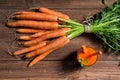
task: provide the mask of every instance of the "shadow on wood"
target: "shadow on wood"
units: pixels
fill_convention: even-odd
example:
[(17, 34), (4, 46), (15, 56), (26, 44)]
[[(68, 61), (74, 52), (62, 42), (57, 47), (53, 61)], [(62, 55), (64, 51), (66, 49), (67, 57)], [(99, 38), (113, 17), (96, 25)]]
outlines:
[(73, 72), (79, 69), (83, 69), (82, 68), (78, 62), (77, 60), (77, 56), (76, 53), (78, 52), (73, 52), (69, 55), (64, 59), (63, 58), (62, 64), (63, 70), (66, 74), (67, 73)]

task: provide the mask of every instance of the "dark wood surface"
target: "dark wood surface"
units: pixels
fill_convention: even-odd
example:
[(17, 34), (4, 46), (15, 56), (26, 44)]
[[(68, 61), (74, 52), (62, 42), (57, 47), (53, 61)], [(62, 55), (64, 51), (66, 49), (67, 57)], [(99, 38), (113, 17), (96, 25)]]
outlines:
[[(98, 57), (98, 61), (92, 66), (81, 69), (77, 64), (76, 66), (75, 60), (74, 60), (76, 56), (75, 52), (80, 48), (82, 44), (93, 47), (97, 50), (103, 50), (102, 47), (102, 43), (100, 39), (94, 35), (92, 34), (83, 34), (79, 37), (74, 39), (67, 45), (55, 51), (49, 55), (43, 60), (39, 62), (31, 68), (27, 68), (26, 66), (30, 60), (23, 60), (22, 61), (21, 56), (15, 57), (9, 55), (7, 51), (8, 47), (11, 51), (17, 50), (20, 48), (11, 48), (10, 46), (12, 42), (15, 38), (14, 33), (14, 29), (9, 28), (5, 26), (7, 19), (7, 17), (14, 12), (22, 10), (28, 10), (29, 8), (38, 7), (45, 7), (49, 8), (66, 13), (66, 14), (70, 15), (71, 18), (76, 21), (81, 22), (83, 21), (85, 17), (96, 14), (97, 13), (104, 9), (105, 7), (101, 2), (101, 0), (0, 0), (0, 80), (120, 80), (120, 67), (117, 66), (120, 64), (120, 56), (116, 56), (111, 53), (111, 54), (104, 53), (104, 54)], [(113, 3), (116, 0), (107, 0), (109, 5)]]

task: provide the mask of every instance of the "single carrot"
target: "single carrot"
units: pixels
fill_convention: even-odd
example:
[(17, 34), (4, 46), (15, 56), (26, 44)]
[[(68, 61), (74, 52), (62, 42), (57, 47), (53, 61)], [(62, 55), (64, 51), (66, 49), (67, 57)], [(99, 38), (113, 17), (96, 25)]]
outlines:
[(71, 28), (63, 28), (61, 29), (55, 30), (48, 32), (45, 34), (44, 34), (37, 38), (26, 42), (22, 44), (25, 44), (23, 45), (27, 46), (38, 43), (39, 42), (47, 39), (56, 38), (57, 37), (66, 35), (66, 31), (70, 29)]
[(16, 15), (27, 14), (33, 14), (38, 12), (26, 11), (19, 11), (17, 12), (16, 12), (12, 14), (8, 17), (8, 21), (10, 19), (14, 19)]
[(30, 36), (34, 38), (39, 37), (49, 32), (50, 31), (45, 31), (43, 32), (39, 32), (32, 35)]
[(28, 65), (28, 67), (30, 67), (37, 63), (39, 61), (43, 59), (52, 52), (52, 51), (57, 49), (65, 45), (71, 41), (68, 39), (61, 44), (57, 46), (56, 47), (56, 48), (50, 50), (45, 52), (46, 53), (43, 53), (34, 58)]
[(56, 48), (56, 46), (63, 44), (64, 40), (65, 41), (69, 39), (65, 36), (62, 36), (58, 38), (53, 41), (47, 45), (40, 48), (25, 55), (25, 58), (29, 58), (43, 53), (52, 49)]
[(43, 41), (43, 42), (33, 45), (27, 48), (22, 49), (14, 52), (13, 54), (15, 55), (19, 55), (25, 53), (32, 51), (44, 46), (49, 42), (47, 41)]
[(53, 15), (42, 13), (36, 13), (32, 14), (27, 14), (15, 15), (14, 18), (17, 19), (30, 20), (37, 20), (50, 21), (58, 21), (57, 17), (58, 19), (58, 17)]
[(14, 22), (9, 22), (7, 25), (11, 27), (27, 27), (39, 29), (48, 29), (46, 30), (50, 29), (50, 30), (54, 29), (58, 29), (59, 27), (57, 22), (49, 22), (37, 21), (23, 20), (19, 20)]
[(22, 40), (31, 40), (36, 39), (30, 36), (19, 36), (19, 39)]
[(34, 29), (24, 28), (20, 28), (22, 29), (17, 29), (16, 32), (23, 33), (33, 33), (44, 32), (45, 30)]
[(43, 13), (54, 15), (60, 17), (58, 18), (70, 19), (69, 16), (60, 12), (53, 10), (43, 7), (40, 7), (38, 10)]

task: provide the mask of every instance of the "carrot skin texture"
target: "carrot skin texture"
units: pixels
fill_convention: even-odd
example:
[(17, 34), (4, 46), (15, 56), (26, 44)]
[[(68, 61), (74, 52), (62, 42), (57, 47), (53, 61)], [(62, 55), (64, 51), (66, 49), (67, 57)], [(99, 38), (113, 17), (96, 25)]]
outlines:
[(60, 28), (59, 27), (57, 22), (51, 22), (37, 21), (23, 20), (19, 20), (14, 22), (9, 22), (7, 25), (11, 27), (27, 27), (39, 29), (46, 29), (49, 30), (47, 29), (52, 30)]
[(40, 7), (38, 10), (43, 13), (54, 15), (60, 17), (58, 18), (70, 19), (69, 16), (60, 12), (53, 10), (43, 7)]
[(52, 52), (52, 50), (45, 52), (39, 55), (32, 60), (28, 65), (28, 67), (30, 67), (37, 63), (39, 61), (46, 57), (48, 54)]
[(36, 38), (41, 36), (47, 33), (48, 32), (50, 31), (45, 31), (43, 32), (39, 32), (32, 35), (31, 36), (31, 37)]
[(14, 55), (18, 55), (32, 51), (41, 47), (45, 46), (47, 43), (47, 41), (43, 41), (43, 42), (37, 44), (29, 47), (27, 48), (22, 49), (14, 52)]
[(45, 34), (44, 34), (41, 36), (33, 40), (28, 41), (23, 44), (26, 46), (28, 46), (32, 44), (35, 44), (41, 41), (48, 39), (62, 36), (66, 35), (66, 31), (70, 29), (68, 28), (61, 28), (63, 29), (54, 30), (56, 31), (51, 31)]
[(36, 39), (30, 36), (21, 36), (20, 35), (19, 40), (31, 40)]
[(30, 20), (37, 20), (50, 21), (58, 21), (57, 18), (59, 17), (52, 15), (41, 13), (35, 13), (33, 14), (26, 14), (16, 15), (13, 17), (17, 19)]
[(47, 45), (40, 48), (25, 55), (25, 58), (29, 58), (43, 53), (52, 49), (56, 48), (56, 46), (60, 45), (65, 41), (69, 39), (65, 36), (61, 36), (63, 37), (60, 37), (56, 39), (52, 42)]
[(62, 47), (70, 42), (70, 40), (68, 39), (65, 41), (60, 45), (59, 45), (55, 48), (45, 52), (46, 53), (43, 53), (34, 58), (28, 65), (28, 67), (30, 67), (37, 63), (39, 61), (43, 59), (53, 51), (56, 49), (60, 48), (61, 47)]
[(44, 32), (45, 30), (34, 29), (30, 29), (28, 28), (24, 29), (20, 28), (22, 29), (17, 29), (16, 32), (23, 33), (33, 33)]

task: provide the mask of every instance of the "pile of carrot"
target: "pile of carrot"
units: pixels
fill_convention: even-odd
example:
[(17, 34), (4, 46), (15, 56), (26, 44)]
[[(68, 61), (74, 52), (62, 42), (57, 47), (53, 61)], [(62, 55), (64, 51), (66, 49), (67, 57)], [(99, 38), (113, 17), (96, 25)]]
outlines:
[(24, 35), (17, 37), (24, 42), (21, 44), (26, 47), (24, 49), (18, 50), (14, 52), (13, 53), (14, 56), (20, 55), (24, 55), (24, 59), (25, 57), (26, 59), (34, 57), (32, 61), (30, 61), (29, 65), (28, 63), (28, 67), (30, 67), (39, 61), (43, 59), (53, 51), (61, 47), (62, 47), (70, 42), (70, 39), (68, 38), (66, 33), (71, 30), (71, 28), (67, 26), (66, 27), (66, 23), (59, 21), (59, 17), (60, 18), (64, 20), (68, 20), (70, 19), (69, 16), (60, 12), (55, 11), (47, 8), (41, 7), (37, 9), (39, 11), (22, 11), (16, 12), (10, 17), (13, 19), (15, 19), (16, 20), (12, 22), (8, 22), (7, 25), (10, 27), (16, 28), (16, 32), (21, 33)]

